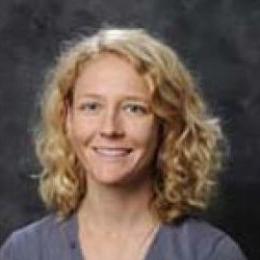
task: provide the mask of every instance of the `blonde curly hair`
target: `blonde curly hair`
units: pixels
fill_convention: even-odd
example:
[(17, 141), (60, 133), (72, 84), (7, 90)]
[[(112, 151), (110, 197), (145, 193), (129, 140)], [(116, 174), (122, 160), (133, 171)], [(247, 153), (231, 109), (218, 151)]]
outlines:
[(41, 106), (42, 114), (36, 137), (36, 148), (37, 154), (43, 168), (40, 181), (40, 192), (43, 200), (47, 206), (53, 208), (61, 217), (65, 218), (77, 210), (87, 190), (87, 185), (84, 171), (75, 154), (67, 137), (65, 124), (66, 118), (66, 110), (72, 99), (74, 83), (85, 63), (98, 55), (105, 52), (113, 53), (127, 59), (141, 75), (152, 80), (155, 90), (153, 101), (153, 110), (160, 123), (160, 140), (156, 164), (156, 174), (154, 175), (153, 196), (151, 203), (153, 211), (161, 221), (166, 222), (173, 221), (182, 216), (190, 214), (207, 206), (216, 179), (216, 175), (222, 164), (224, 138), (220, 126), (219, 119), (210, 115), (207, 107), (190, 73), (180, 60), (175, 51), (150, 35), (142, 29), (104, 29), (89, 37), (84, 37), (62, 52), (48, 78)]

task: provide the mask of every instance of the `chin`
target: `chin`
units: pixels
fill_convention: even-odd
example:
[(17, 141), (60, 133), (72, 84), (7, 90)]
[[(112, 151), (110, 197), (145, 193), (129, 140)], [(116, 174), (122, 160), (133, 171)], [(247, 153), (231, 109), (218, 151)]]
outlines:
[(105, 185), (117, 185), (125, 183), (127, 179), (131, 178), (130, 177), (128, 173), (120, 173), (112, 172), (112, 174), (111, 175), (111, 171), (107, 172), (100, 172), (99, 170), (99, 172), (95, 174), (95, 173), (90, 174), (90, 176), (89, 177), (97, 183)]
[[(88, 165), (86, 172), (89, 172), (87, 178), (89, 178), (96, 183), (104, 185), (118, 186), (121, 185), (130, 185), (133, 183), (137, 184), (138, 181), (142, 182), (142, 180), (148, 171), (143, 170), (144, 166), (145, 158), (143, 158), (142, 153), (136, 151), (134, 152), (124, 158), (103, 158), (95, 156), (89, 156), (87, 162), (88, 160), (87, 166)], [(89, 154), (93, 155), (93, 153)]]
[(122, 170), (120, 171), (109, 171), (105, 170), (107, 171), (98, 171), (98, 173), (92, 172), (89, 177), (96, 183), (98, 183), (102, 185), (113, 186), (123, 186), (130, 185), (139, 181), (141, 182), (141, 175), (136, 173), (135, 171), (126, 171), (122, 172)]

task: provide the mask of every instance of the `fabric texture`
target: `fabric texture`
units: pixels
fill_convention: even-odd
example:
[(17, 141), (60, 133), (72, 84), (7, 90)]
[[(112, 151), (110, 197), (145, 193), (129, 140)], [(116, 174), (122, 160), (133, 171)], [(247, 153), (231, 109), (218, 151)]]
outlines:
[[(228, 235), (214, 227), (204, 221), (194, 218), (187, 218), (178, 224), (165, 224), (160, 227), (147, 253), (145, 260), (237, 260), (246, 260), (246, 258), (238, 246)], [(59, 222), (54, 215), (50, 215), (42, 219), (14, 232), (6, 241), (2, 246), (0, 250), (0, 260), (55, 260), (59, 259), (66, 260), (83, 260), (78, 238), (78, 225), (76, 216), (74, 215), (65, 221)]]

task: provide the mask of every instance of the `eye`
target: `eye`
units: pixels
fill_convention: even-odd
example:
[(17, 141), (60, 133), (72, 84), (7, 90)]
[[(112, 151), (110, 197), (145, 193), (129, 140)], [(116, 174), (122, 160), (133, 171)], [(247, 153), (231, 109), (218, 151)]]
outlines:
[(101, 104), (97, 103), (99, 102), (93, 101), (87, 101), (89, 102), (85, 102), (79, 105), (79, 109), (83, 111), (90, 112), (94, 112), (98, 111), (101, 107)]
[(132, 114), (143, 115), (148, 113), (148, 109), (143, 105), (137, 104), (129, 104), (125, 105), (124, 109), (128, 112)]

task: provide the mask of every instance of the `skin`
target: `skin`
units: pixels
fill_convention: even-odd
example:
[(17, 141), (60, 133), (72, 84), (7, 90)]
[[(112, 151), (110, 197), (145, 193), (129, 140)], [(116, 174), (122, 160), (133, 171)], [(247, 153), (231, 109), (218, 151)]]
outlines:
[(145, 253), (151, 241), (149, 240), (140, 248), (143, 239), (146, 235), (155, 225), (155, 221), (152, 216), (148, 206), (151, 194), (151, 186), (152, 162), (155, 156), (158, 138), (158, 124), (154, 115), (151, 110), (153, 88), (135, 69), (127, 60), (114, 54), (104, 53), (86, 64), (75, 83), (73, 101), (67, 115), (67, 132), (73, 148), (82, 165), (85, 168), (88, 188), (87, 193), (78, 212), (79, 232), (79, 238), (83, 255), (90, 259), (138, 259), (137, 256)]
[(70, 139), (78, 157), (86, 170), (88, 183), (95, 182), (101, 185), (128, 185), (150, 173), (151, 169), (149, 169), (156, 147), (157, 141), (158, 129), (154, 115), (151, 110), (152, 89), (146, 83), (142, 77), (137, 73), (132, 65), (123, 59), (111, 54), (103, 54), (85, 67), (76, 82), (74, 93), (73, 104), (70, 110), (68, 118), (68, 127)]

